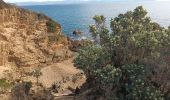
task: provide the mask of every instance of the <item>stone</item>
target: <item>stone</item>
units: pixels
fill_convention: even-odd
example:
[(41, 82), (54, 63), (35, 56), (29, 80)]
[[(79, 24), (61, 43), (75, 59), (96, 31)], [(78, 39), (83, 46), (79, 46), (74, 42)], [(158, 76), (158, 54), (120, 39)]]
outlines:
[(60, 38), (61, 32), (61, 25), (56, 22), (56, 32), (54, 33), (50, 33), (54, 39), (50, 40), (51, 38), (49, 35), (46, 22), (47, 23), (51, 19), (44, 15), (43, 14), (44, 17), (39, 18), (40, 14), (11, 5), (7, 4), (1, 0), (0, 3), (0, 65), (2, 66), (11, 63), (15, 64), (18, 67), (35, 67), (41, 64), (46, 63), (56, 62), (68, 58), (66, 57), (70, 57), (69, 50), (67, 49), (68, 45), (63, 45), (64, 49), (58, 48), (52, 49), (52, 45), (57, 43), (57, 42), (61, 41), (67, 37), (62, 37), (62, 40), (58, 39), (56, 38)]
[(74, 30), (73, 33), (73, 35), (81, 35), (83, 33), (79, 30)]

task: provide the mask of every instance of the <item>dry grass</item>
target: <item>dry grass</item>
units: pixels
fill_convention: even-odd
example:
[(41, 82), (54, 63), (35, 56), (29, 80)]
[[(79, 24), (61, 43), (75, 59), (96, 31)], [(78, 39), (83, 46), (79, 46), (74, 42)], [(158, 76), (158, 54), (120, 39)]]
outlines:
[(1, 25), (0, 27), (0, 32), (3, 33), (5, 32), (5, 30)]

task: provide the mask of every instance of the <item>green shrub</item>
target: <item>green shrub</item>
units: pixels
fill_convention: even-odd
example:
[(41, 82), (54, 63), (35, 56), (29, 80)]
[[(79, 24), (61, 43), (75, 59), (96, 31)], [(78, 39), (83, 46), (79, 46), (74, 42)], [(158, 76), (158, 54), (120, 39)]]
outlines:
[(48, 20), (46, 24), (47, 26), (48, 32), (50, 32), (55, 33), (57, 29), (56, 30), (57, 24), (57, 23), (51, 19), (49, 21)]
[[(32, 72), (32, 76), (35, 77), (37, 82), (36, 82), (38, 86), (39, 82), (39, 78), (42, 74), (41, 70), (42, 69), (38, 68), (36, 69)], [(30, 85), (31, 85), (31, 84), (30, 83)]]
[(37, 18), (38, 16), (38, 20), (41, 20), (45, 18), (46, 16), (42, 13), (38, 13)]
[(0, 79), (0, 87), (2, 90), (6, 90), (11, 88), (13, 86), (5, 79)]
[[(91, 88), (100, 90), (103, 94), (103, 97), (106, 97), (106, 100), (164, 100), (164, 95), (161, 89), (161, 85), (155, 85), (155, 82), (152, 81), (152, 78), (155, 74), (156, 65), (156, 61), (165, 51), (169, 51), (170, 43), (169, 44), (170, 38), (170, 33), (169, 29), (164, 28), (160, 26), (160, 25), (156, 23), (151, 21), (149, 17), (145, 16), (147, 15), (146, 9), (145, 11), (142, 6), (138, 6), (134, 11), (128, 11), (127, 13), (118, 15), (118, 16), (111, 20), (111, 32), (106, 28), (105, 23), (105, 19), (103, 15), (94, 17), (95, 24), (90, 26), (90, 31), (95, 41), (95, 43), (91, 46), (86, 47), (80, 50), (79, 53), (74, 62), (77, 68), (82, 69), (85, 73), (88, 79), (87, 80), (92, 78), (93, 84), (90, 84)], [(154, 64), (150, 63), (154, 61)], [(96, 37), (99, 36), (99, 38)]]
[(84, 48), (79, 51), (79, 56), (74, 60), (75, 66), (77, 66), (79, 68), (84, 70), (87, 76), (95, 75), (94, 74), (97, 69), (98, 69), (103, 67), (107, 65), (107, 61), (109, 63), (111, 59), (110, 60), (110, 56), (108, 52), (104, 51), (105, 50), (97, 46), (88, 46)]

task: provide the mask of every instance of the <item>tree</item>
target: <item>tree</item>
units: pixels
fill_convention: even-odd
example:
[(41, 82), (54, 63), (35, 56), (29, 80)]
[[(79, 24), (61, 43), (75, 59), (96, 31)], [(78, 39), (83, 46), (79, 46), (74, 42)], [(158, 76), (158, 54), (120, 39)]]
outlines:
[(89, 27), (90, 29), (88, 30), (92, 33), (92, 37), (94, 38), (96, 44), (98, 44), (105, 45), (102, 43), (107, 43), (105, 42), (109, 40), (109, 36), (108, 38), (109, 34), (108, 35), (109, 32), (107, 28), (106, 29), (105, 22), (106, 18), (102, 15), (98, 16), (98, 15), (94, 16), (93, 18), (95, 21), (95, 25), (90, 25)]
[(39, 78), (42, 74), (41, 70), (42, 69), (39, 68), (35, 69), (32, 73), (33, 77), (37, 78), (36, 79), (36, 83), (39, 84)]
[(90, 26), (90, 31), (95, 40), (95, 44), (91, 45), (80, 50), (78, 55), (74, 62), (76, 66), (84, 71), (88, 79), (91, 79), (91, 88), (97, 89), (102, 92), (104, 97), (109, 100), (151, 100), (156, 99), (161, 100), (165, 98), (162, 91), (160, 86), (156, 85), (155, 80), (153, 83), (152, 78), (155, 74), (155, 69), (152, 68), (157, 64), (151, 62), (156, 62), (164, 53), (169, 51), (170, 43), (170, 33), (169, 29), (167, 29), (154, 22), (152, 22), (150, 18), (146, 16), (147, 14), (146, 9), (145, 11), (141, 5), (132, 11), (128, 11), (127, 13), (119, 15), (113, 19), (111, 19), (110, 26), (112, 31), (110, 33), (105, 24), (105, 17), (101, 15), (102, 16), (95, 16), (94, 18), (95, 24)]

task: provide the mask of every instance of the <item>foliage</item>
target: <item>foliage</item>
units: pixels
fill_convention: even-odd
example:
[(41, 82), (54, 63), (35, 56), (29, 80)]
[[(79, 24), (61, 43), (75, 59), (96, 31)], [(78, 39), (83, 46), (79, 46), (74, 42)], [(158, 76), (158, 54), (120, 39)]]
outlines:
[(79, 51), (79, 55), (83, 55), (82, 56), (78, 56), (75, 60), (75, 62), (74, 60), (76, 66), (81, 69), (82, 69), (87, 73), (86, 75), (88, 76), (93, 75), (98, 68), (101, 68), (107, 65), (108, 62), (110, 57), (109, 57), (110, 55), (101, 48), (97, 46), (88, 46), (84, 48)]
[[(120, 66), (121, 65), (129, 63), (133, 63), (133, 62), (145, 59), (150, 59), (150, 57), (159, 57), (159, 51), (163, 44), (164, 46), (167, 42), (164, 41), (169, 35), (169, 33), (165, 32), (164, 33), (165, 29), (161, 27), (156, 23), (152, 22), (149, 17), (146, 17), (147, 12), (140, 6), (135, 9), (134, 12), (128, 12), (124, 14), (121, 14), (117, 17), (111, 20), (111, 28), (113, 33), (112, 34), (111, 41), (113, 44), (113, 48), (119, 48), (112, 51), (118, 55), (114, 57), (117, 63), (118, 62)], [(120, 59), (122, 59), (122, 61), (118, 61)], [(119, 56), (122, 55), (123, 53), (123, 56)], [(159, 41), (162, 40), (164, 40), (163, 41)]]
[(17, 83), (13, 86), (11, 90), (11, 94), (12, 100), (30, 100), (31, 98), (30, 97), (30, 93), (29, 93), (32, 86), (32, 83), (30, 82), (24, 82), (20, 83)]
[(32, 82), (30, 81), (24, 81), (25, 85), (27, 85), (30, 89), (32, 86)]
[[(75, 60), (75, 65), (79, 68), (83, 70), (88, 78), (93, 78), (94, 83), (91, 87), (99, 87), (98, 89), (105, 92), (107, 94), (103, 94), (103, 97), (107, 95), (106, 99), (113, 100), (113, 98), (120, 100), (164, 100), (164, 95), (159, 86), (155, 85), (155, 82), (152, 81), (152, 78), (155, 74), (155, 69), (151, 69), (157, 65), (150, 62), (154, 62), (162, 56), (165, 52), (169, 52), (170, 48), (170, 33), (169, 29), (167, 29), (154, 22), (152, 22), (150, 18), (146, 16), (147, 14), (146, 10), (144, 10), (142, 6), (138, 6), (134, 11), (128, 11), (127, 13), (118, 15), (118, 16), (111, 20), (110, 26), (112, 31), (110, 33), (105, 24), (105, 17), (101, 15), (101, 16), (94, 16), (95, 25), (90, 25), (90, 31), (96, 43), (92, 45), (80, 50), (79, 54)], [(109, 92), (110, 94), (108, 97)]]
[(0, 79), (0, 89), (5, 90), (9, 89), (13, 86), (5, 79)]
[(39, 78), (42, 74), (41, 70), (42, 69), (38, 68), (36, 69), (32, 72), (33, 78), (34, 76), (37, 80), (37, 85), (39, 82)]
[(51, 19), (50, 18), (48, 22), (47, 20), (46, 26), (47, 25), (48, 32), (50, 32), (55, 33), (57, 29), (56, 30), (57, 24), (57, 23)]
[(107, 66), (101, 69), (97, 69), (95, 72), (96, 76), (100, 81), (101, 84), (106, 85), (110, 84), (111, 83), (118, 84), (118, 82), (120, 79), (122, 75), (122, 73), (120, 69), (118, 68), (116, 68), (110, 65), (107, 65)]
[(105, 42), (106, 44), (109, 40), (109, 33), (108, 35), (109, 32), (105, 25), (105, 22), (106, 18), (102, 15), (98, 16), (98, 15), (94, 16), (93, 18), (95, 21), (95, 25), (90, 25), (89, 27), (90, 29), (89, 30), (92, 34), (93, 39), (94, 37), (95, 42), (99, 44), (100, 42), (101, 45), (105, 45)]
[(43, 13), (39, 13), (37, 14), (38, 20), (44, 20), (42, 19), (46, 18), (46, 14), (45, 16)]
[(125, 75), (122, 77), (123, 81), (121, 85), (121, 89), (123, 89), (121, 93), (120, 91), (121, 96), (123, 92), (124, 93), (122, 97), (121, 98), (124, 96), (124, 99), (133, 100), (152, 100), (156, 99), (161, 100), (163, 99), (162, 96), (161, 92), (155, 87), (152, 84), (151, 85), (149, 80), (147, 80), (147, 76), (148, 78), (149, 74), (151, 74), (147, 66), (143, 65), (138, 65), (130, 64), (132, 65), (127, 65), (123, 66), (122, 71), (124, 72), (121, 74)]

